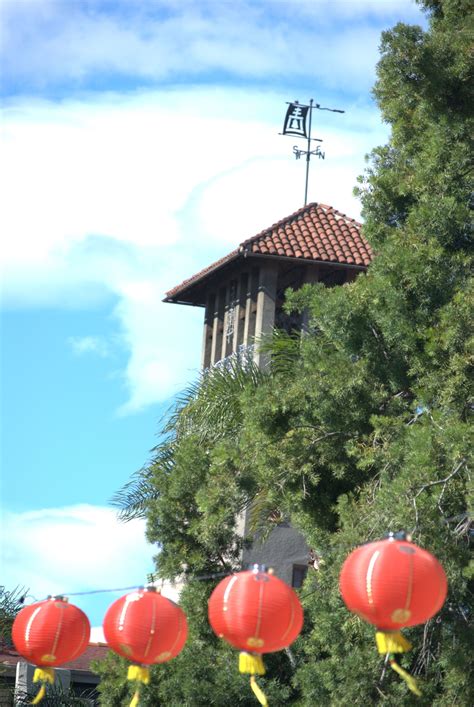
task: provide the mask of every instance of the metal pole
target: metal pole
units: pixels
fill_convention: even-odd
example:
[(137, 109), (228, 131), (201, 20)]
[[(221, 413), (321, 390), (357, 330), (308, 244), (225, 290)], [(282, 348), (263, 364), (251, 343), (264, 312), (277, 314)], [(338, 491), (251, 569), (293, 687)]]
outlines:
[(311, 97), (310, 102), (309, 111), (309, 122), (308, 137), (306, 159), (306, 174), (305, 191), (305, 195), (304, 206), (308, 205), (307, 204), (308, 187), (309, 175), (309, 169), (311, 150), (311, 138), (312, 118), (312, 114), (313, 100)]

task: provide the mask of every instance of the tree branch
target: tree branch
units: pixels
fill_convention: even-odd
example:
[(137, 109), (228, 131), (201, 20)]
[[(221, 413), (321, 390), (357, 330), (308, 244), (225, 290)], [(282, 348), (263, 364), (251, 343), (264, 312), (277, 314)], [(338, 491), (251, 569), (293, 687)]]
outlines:
[(374, 327), (375, 326), (370, 325), (370, 328), (373, 334), (380, 346), (383, 354), (386, 360), (389, 361), (390, 359), (388, 354), (383, 345), (381, 336), (379, 335)]
[(447, 484), (460, 470), (464, 465), (466, 461), (465, 459), (462, 459), (456, 467), (446, 478), (426, 483), (421, 487), (415, 495), (412, 500), (415, 512), (415, 527), (411, 532), (412, 536), (416, 531), (418, 527), (419, 515), (416, 500), (421, 493), (429, 488), (437, 485), (444, 484), (443, 489), (440, 496), (438, 500), (438, 506), (442, 514), (442, 510), (439, 505), (445, 489)]

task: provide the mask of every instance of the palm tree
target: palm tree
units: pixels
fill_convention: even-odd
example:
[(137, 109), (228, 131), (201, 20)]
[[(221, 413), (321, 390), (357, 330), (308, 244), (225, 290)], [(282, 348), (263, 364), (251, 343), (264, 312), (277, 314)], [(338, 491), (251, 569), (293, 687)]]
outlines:
[(161, 433), (163, 441), (154, 448), (151, 462), (133, 474), (130, 480), (113, 496), (111, 503), (119, 509), (119, 518), (124, 521), (146, 517), (149, 504), (158, 498), (158, 492), (152, 480), (158, 472), (168, 475), (172, 472), (175, 461), (175, 454), (177, 447), (184, 439), (194, 437), (200, 445), (215, 444), (218, 440), (236, 438), (242, 420), (241, 395), (245, 389), (257, 387), (269, 376), (252, 362), (242, 362), (231, 357), (221, 364), (208, 369), (179, 396), (163, 421)]

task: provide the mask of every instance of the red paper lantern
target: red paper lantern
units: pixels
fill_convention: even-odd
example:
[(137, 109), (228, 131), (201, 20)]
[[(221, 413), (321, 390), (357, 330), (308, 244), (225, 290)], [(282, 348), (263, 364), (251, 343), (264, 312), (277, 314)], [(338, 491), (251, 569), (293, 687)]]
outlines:
[(46, 600), (32, 604), (23, 608), (16, 616), (12, 629), (12, 639), (17, 650), (28, 662), (41, 666), (54, 667), (75, 659), (84, 652), (89, 642), (90, 634), (90, 623), (84, 612), (77, 607), (69, 603), (62, 597), (51, 597)]
[(215, 633), (233, 646), (242, 650), (260, 654), (277, 651), (289, 646), (299, 635), (303, 622), (303, 611), (298, 597), (292, 588), (274, 575), (255, 569), (237, 573), (224, 579), (215, 589), (209, 600), (209, 621)]
[(261, 655), (280, 650), (290, 645), (300, 633), (303, 622), (303, 611), (298, 597), (292, 588), (276, 577), (271, 572), (267, 573), (255, 565), (253, 570), (240, 572), (226, 578), (220, 582), (213, 592), (209, 600), (208, 611), (210, 624), (215, 633), (233, 646), (242, 650), (239, 661), (239, 669), (241, 673), (249, 673), (251, 687), (256, 697), (262, 705), (267, 705), (266, 697), (256, 682), (254, 675), (263, 675), (265, 671)]
[(35, 671), (33, 681), (41, 683), (41, 687), (32, 704), (37, 704), (45, 697), (47, 683), (53, 684), (55, 677), (53, 668), (75, 659), (85, 651), (90, 639), (90, 624), (86, 615), (77, 607), (69, 603), (62, 597), (50, 597), (46, 600), (24, 607), (17, 615), (12, 626), (12, 636), (14, 644), (17, 650), (26, 660), (39, 666)]
[(179, 654), (187, 640), (187, 619), (181, 608), (158, 593), (154, 587), (133, 591), (114, 602), (107, 611), (103, 623), (104, 635), (111, 649), (120, 655), (134, 662), (147, 665), (166, 662)]
[(398, 664), (393, 654), (406, 652), (411, 649), (411, 644), (400, 632), (400, 628), (422, 624), (439, 611), (445, 600), (447, 592), (447, 580), (443, 568), (434, 556), (407, 540), (402, 532), (402, 540), (391, 535), (388, 539), (363, 545), (352, 552), (343, 564), (340, 575), (340, 589), (343, 599), (349, 610), (377, 627), (376, 640), (379, 654), (392, 654), (389, 661), (390, 665), (407, 683), (410, 689), (417, 695), (421, 694), (413, 677)]
[(340, 576), (340, 590), (345, 603), (349, 609), (383, 631), (398, 631), (401, 627), (422, 624), (439, 611), (445, 601), (447, 590), (447, 582), (444, 570), (435, 557), (428, 552), (408, 541), (389, 539), (363, 545), (352, 552), (343, 564)]

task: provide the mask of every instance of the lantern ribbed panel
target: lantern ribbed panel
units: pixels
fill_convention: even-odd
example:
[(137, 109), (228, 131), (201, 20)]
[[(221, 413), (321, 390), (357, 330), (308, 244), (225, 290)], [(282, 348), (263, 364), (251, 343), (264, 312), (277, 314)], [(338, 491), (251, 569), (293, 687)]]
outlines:
[(345, 603), (349, 609), (380, 629), (386, 631), (396, 631), (405, 626), (411, 626), (423, 623), (439, 611), (445, 601), (447, 590), (447, 582), (445, 573), (441, 565), (433, 555), (408, 541), (385, 540), (361, 546), (351, 553), (344, 563), (340, 575), (340, 590)]
[(232, 645), (242, 650), (257, 653), (266, 653), (280, 650), (290, 645), (300, 633), (303, 622), (303, 611), (297, 595), (292, 588), (276, 577), (263, 572), (245, 571), (226, 578), (216, 587), (209, 600), (209, 621), (215, 633)]
[(86, 615), (77, 607), (63, 600), (53, 598), (24, 607), (17, 615), (12, 628), (12, 636), (14, 644), (17, 650), (27, 661), (39, 666), (55, 667), (77, 658), (85, 651), (90, 639), (90, 624)]
[(155, 591), (140, 590), (125, 595), (113, 603), (107, 611), (103, 623), (104, 635), (111, 649), (120, 655), (134, 662), (147, 665), (166, 662), (180, 653), (187, 639), (187, 619), (181, 608)]

